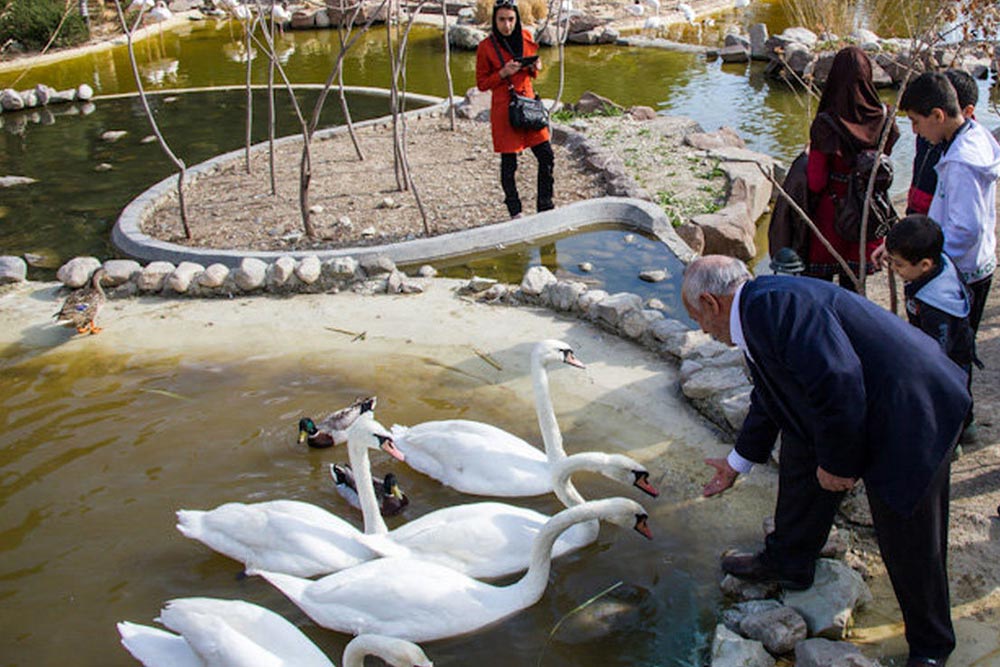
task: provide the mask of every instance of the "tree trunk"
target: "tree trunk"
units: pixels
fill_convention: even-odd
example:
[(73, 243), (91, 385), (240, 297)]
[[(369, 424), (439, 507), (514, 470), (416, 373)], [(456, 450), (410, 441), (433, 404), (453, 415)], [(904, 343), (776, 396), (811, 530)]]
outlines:
[(442, 13), (444, 32), (444, 66), (448, 92), (448, 110), (450, 127), (451, 131), (456, 131), (456, 126), (453, 79), (450, 69), (450, 45), (448, 31), (448, 18), (446, 6), (447, 0), (441, 0)]

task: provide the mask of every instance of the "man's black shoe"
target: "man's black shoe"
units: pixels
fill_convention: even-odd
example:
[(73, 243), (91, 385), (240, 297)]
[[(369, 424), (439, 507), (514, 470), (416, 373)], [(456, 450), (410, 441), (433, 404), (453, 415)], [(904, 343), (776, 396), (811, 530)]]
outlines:
[(944, 667), (946, 663), (946, 659), (937, 659), (913, 657), (911, 656), (907, 661), (905, 667)]
[(804, 576), (794, 577), (783, 574), (772, 568), (764, 561), (761, 554), (740, 553), (724, 556), (721, 560), (721, 566), (724, 572), (745, 580), (757, 582), (776, 582), (786, 590), (806, 590), (813, 584), (813, 578)]

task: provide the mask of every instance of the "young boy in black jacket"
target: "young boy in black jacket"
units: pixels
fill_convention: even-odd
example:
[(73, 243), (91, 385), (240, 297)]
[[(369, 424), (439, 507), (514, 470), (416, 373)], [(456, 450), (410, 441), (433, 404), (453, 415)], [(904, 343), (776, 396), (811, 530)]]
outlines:
[(906, 309), (909, 322), (937, 340), (943, 351), (957, 364), (970, 372), (974, 356), (973, 334), (968, 318), (971, 307), (969, 294), (954, 265), (943, 251), (944, 236), (939, 225), (926, 215), (914, 214), (905, 217), (891, 228), (886, 238), (886, 248), (891, 267), (905, 282)]
[[(971, 304), (969, 291), (951, 260), (943, 251), (944, 237), (940, 226), (929, 217), (919, 214), (912, 214), (905, 217), (889, 230), (885, 243), (889, 264), (905, 283), (906, 310), (909, 321), (936, 340), (947, 355), (968, 374), (970, 393), (972, 364), (976, 362), (974, 336), (969, 319)], [(969, 428), (972, 418), (971, 410), (961, 442), (969, 443), (974, 437), (974, 429)]]

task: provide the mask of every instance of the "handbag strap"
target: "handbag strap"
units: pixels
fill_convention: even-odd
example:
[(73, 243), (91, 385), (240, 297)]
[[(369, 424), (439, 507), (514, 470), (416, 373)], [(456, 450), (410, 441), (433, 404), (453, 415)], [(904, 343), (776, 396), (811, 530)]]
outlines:
[[(499, 46), (498, 39), (497, 41), (496, 36), (491, 34), (490, 39), (496, 51), (501, 68), (505, 65), (505, 61)], [(510, 91), (516, 93), (516, 91), (513, 86), (509, 78), (506, 79), (508, 87)]]

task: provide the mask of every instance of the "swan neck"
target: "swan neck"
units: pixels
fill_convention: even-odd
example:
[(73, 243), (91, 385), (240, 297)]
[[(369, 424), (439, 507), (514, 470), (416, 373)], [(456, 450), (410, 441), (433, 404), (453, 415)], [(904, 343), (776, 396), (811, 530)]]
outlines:
[(585, 500), (572, 483), (571, 478), (574, 473), (583, 470), (599, 470), (600, 464), (591, 453), (582, 453), (569, 456), (555, 464), (553, 485), (554, 491), (561, 502), (567, 507), (574, 507), (585, 502)]
[(392, 657), (385, 637), (378, 635), (361, 635), (352, 639), (344, 649), (342, 660), (343, 667), (364, 667), (364, 660), (366, 656), (373, 655), (385, 660), (390, 664), (396, 664), (390, 661)]
[(526, 605), (534, 604), (543, 595), (546, 588), (551, 567), (552, 547), (560, 535), (573, 525), (596, 518), (598, 513), (589, 505), (585, 504), (561, 511), (546, 522), (533, 542), (529, 567), (522, 579), (509, 587), (519, 600)]
[(348, 441), (348, 453), (355, 479), (355, 485), (364, 520), (364, 533), (369, 534), (384, 534), (388, 532), (387, 526), (382, 518), (380, 508), (374, 490), (367, 446), (354, 444)]
[(532, 377), (536, 411), (539, 424), (547, 457), (550, 463), (560, 460), (566, 456), (561, 434), (551, 400), (547, 371), (542, 360), (536, 356), (532, 357)]

